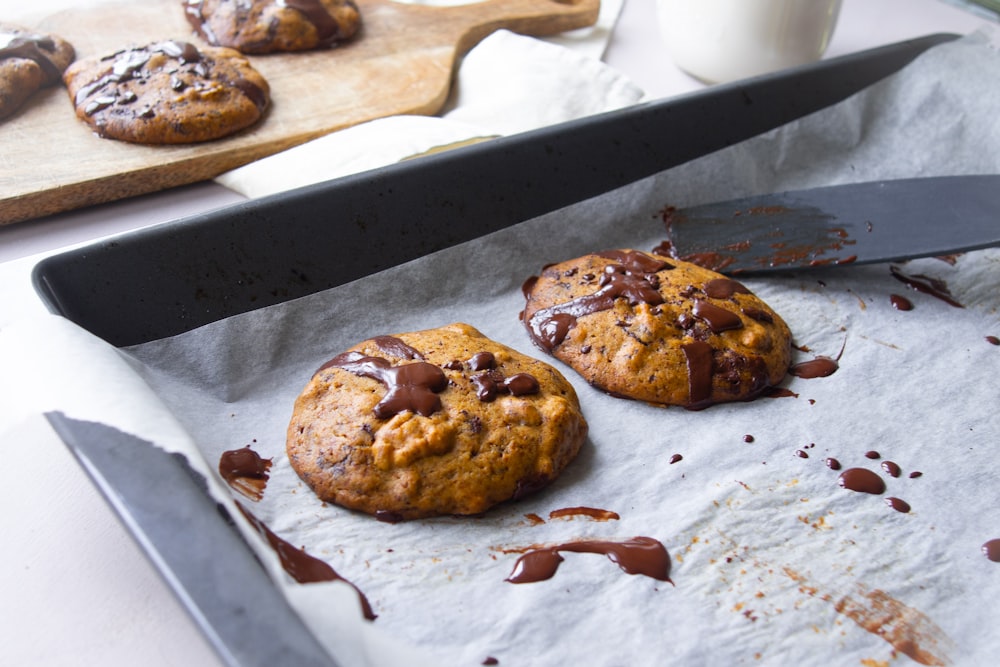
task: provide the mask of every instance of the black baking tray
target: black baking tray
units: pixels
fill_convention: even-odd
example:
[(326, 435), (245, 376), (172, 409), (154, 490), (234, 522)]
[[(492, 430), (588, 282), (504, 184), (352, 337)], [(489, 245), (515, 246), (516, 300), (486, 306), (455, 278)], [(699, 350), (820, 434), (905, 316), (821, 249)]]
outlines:
[[(595, 196), (739, 142), (833, 104), (895, 72), (933, 46), (955, 39), (957, 35), (935, 34), (768, 75), (440, 153), (133, 232), (44, 259), (33, 269), (34, 286), (47, 307), (115, 346), (124, 347), (178, 334), (217, 320), (325, 290)], [(225, 664), (242, 667), (279, 664), (336, 665), (275, 588), (224, 512), (205, 492), (205, 480), (182, 458), (106, 426), (53, 413), (46, 416), (209, 639)]]

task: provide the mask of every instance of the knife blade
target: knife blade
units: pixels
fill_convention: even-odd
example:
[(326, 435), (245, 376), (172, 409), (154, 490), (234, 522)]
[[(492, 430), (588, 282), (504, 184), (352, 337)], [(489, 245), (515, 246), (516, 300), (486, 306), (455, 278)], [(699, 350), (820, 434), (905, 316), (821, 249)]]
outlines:
[(671, 256), (729, 274), (799, 270), (806, 268), (900, 261), (922, 257), (949, 255), (1000, 245), (1000, 175), (990, 174), (901, 179), (838, 185), (769, 194), (679, 209), (666, 208), (663, 213), (668, 239), (666, 250)]

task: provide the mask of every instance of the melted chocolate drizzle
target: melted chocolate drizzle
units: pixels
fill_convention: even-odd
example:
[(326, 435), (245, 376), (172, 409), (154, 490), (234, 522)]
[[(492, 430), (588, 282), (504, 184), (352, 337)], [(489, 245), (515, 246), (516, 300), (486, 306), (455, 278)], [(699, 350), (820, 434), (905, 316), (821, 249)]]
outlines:
[(689, 402), (692, 407), (706, 406), (710, 400), (712, 387), (713, 351), (710, 345), (702, 341), (691, 341), (680, 346), (685, 357), (688, 374), (689, 390)]
[(364, 618), (374, 621), (376, 617), (367, 599), (357, 586), (342, 577), (326, 562), (308, 554), (304, 549), (296, 548), (278, 536), (267, 526), (239, 503), (237, 507), (258, 533), (263, 537), (277, 554), (282, 566), (289, 575), (298, 582), (303, 584), (330, 581), (343, 581), (352, 587), (357, 593)]
[(924, 275), (908, 276), (899, 271), (898, 267), (892, 266), (890, 270), (892, 276), (916, 291), (932, 296), (956, 308), (964, 308), (964, 306), (953, 298), (944, 282), (938, 279), (930, 278)]
[(789, 369), (789, 374), (805, 379), (810, 379), (829, 376), (836, 372), (839, 368), (839, 363), (834, 359), (827, 357), (820, 356), (813, 359), (795, 364)]
[(516, 584), (537, 582), (552, 578), (563, 560), (560, 552), (588, 553), (603, 554), (628, 574), (639, 574), (663, 581), (671, 582), (669, 577), (671, 564), (668, 552), (660, 542), (652, 538), (639, 536), (621, 542), (597, 540), (584, 540), (565, 543), (553, 546), (530, 550), (518, 559), (511, 574), (505, 581)]
[(269, 473), (272, 463), (271, 459), (264, 459), (248, 445), (239, 449), (226, 451), (221, 455), (218, 468), (220, 474), (229, 486), (249, 499), (258, 501), (262, 498), (269, 477)]
[[(406, 410), (428, 417), (441, 409), (441, 400), (438, 394), (447, 388), (448, 382), (444, 373), (438, 366), (422, 361), (418, 361), (393, 367), (385, 358), (366, 356), (352, 351), (336, 356), (321, 367), (320, 371), (330, 367), (338, 367), (360, 376), (379, 380), (388, 391), (374, 409), (375, 416), (385, 420)], [(380, 342), (375, 338), (377, 346), (384, 350), (383, 343), (395, 347), (394, 343)]]
[(533, 340), (543, 349), (549, 352), (561, 344), (579, 317), (611, 309), (618, 298), (625, 298), (632, 306), (644, 303), (655, 306), (664, 302), (657, 288), (658, 284), (657, 272), (674, 268), (665, 261), (638, 251), (613, 251), (595, 253), (599, 256), (617, 262), (606, 266), (598, 282), (599, 288), (595, 293), (582, 296), (565, 303), (536, 311), (526, 324)]
[(737, 293), (749, 294), (751, 291), (739, 282), (729, 278), (718, 278), (708, 281), (704, 286), (704, 291), (707, 297), (722, 299), (729, 298)]

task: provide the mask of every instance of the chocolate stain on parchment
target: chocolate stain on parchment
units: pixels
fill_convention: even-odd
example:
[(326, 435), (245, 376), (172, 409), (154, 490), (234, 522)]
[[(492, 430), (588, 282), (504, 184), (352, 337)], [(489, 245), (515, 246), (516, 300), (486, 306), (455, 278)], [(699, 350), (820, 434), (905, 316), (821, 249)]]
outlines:
[(906, 655), (921, 665), (940, 666), (950, 664), (946, 653), (952, 647), (952, 641), (941, 628), (922, 612), (903, 603), (881, 589), (870, 589), (862, 584), (856, 582), (853, 592), (839, 596), (821, 592), (817, 586), (792, 568), (786, 566), (781, 569), (785, 575), (800, 585), (800, 590), (831, 604), (837, 612), (847, 617), (864, 630), (886, 641), (897, 651)]

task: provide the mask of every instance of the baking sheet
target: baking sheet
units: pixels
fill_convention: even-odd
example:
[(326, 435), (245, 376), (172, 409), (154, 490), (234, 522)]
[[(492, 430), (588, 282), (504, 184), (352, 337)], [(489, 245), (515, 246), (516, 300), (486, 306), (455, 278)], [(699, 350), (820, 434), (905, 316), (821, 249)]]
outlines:
[[(295, 584), (281, 572), (268, 548), (249, 534), (294, 605), (324, 644), (345, 664), (390, 663), (404, 654), (409, 664), (516, 664), (721, 663), (782, 664), (826, 659), (839, 663), (988, 664), (1000, 640), (983, 630), (1000, 619), (997, 567), (982, 556), (979, 545), (1000, 535), (999, 492), (991, 448), (1000, 430), (993, 408), (1000, 349), (986, 339), (1000, 332), (1000, 255), (994, 250), (900, 265), (902, 274), (940, 279), (963, 308), (911, 290), (884, 265), (806, 272), (789, 277), (744, 280), (788, 320), (803, 358), (840, 355), (840, 370), (825, 379), (789, 378), (786, 396), (694, 412), (653, 407), (603, 396), (555, 361), (577, 387), (592, 433), (578, 460), (548, 490), (480, 517), (386, 524), (319, 503), (291, 471), (283, 454), (284, 432), (294, 398), (318, 364), (366, 337), (464, 321), (505, 344), (538, 357), (518, 321), (521, 282), (544, 264), (610, 246), (650, 249), (664, 239), (660, 209), (777, 190), (881, 178), (998, 171), (998, 55), (986, 36), (976, 36), (935, 48), (899, 74), (848, 101), (776, 131), (600, 197), (346, 286), (218, 322), (179, 336), (129, 349), (130, 360), (192, 437), (210, 470), (223, 451), (248, 445), (273, 462), (265, 494), (250, 510), (284, 539), (327, 561), (368, 596), (379, 618), (362, 622), (353, 590), (340, 584)], [(625, 574), (600, 555), (569, 554), (553, 580), (521, 586), (505, 582), (523, 548), (581, 538), (623, 539), (642, 534), (662, 541), (673, 557), (673, 584)], [(881, 497), (844, 490), (825, 459), (879, 472), (889, 488)], [(580, 505), (611, 510), (619, 519), (548, 518), (551, 511)], [(906, 313), (892, 308), (891, 294), (906, 294), (916, 306)], [(902, 466), (899, 478), (880, 472), (884, 459)], [(909, 514), (887, 507), (887, 496), (907, 501)]]

